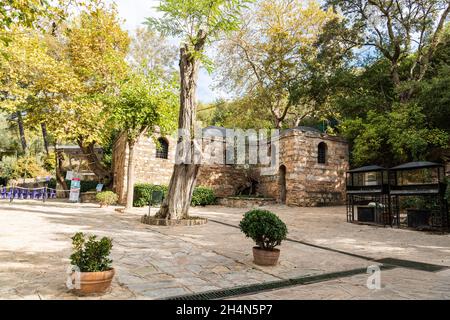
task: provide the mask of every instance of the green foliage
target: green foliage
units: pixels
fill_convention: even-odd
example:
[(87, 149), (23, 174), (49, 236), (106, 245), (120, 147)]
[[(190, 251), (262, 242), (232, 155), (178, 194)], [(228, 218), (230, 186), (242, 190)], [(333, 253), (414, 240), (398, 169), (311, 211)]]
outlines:
[(177, 95), (175, 91), (176, 87), (172, 81), (167, 81), (151, 73), (146, 76), (131, 73), (129, 78), (122, 86), (120, 94), (114, 102), (113, 115), (115, 122), (115, 127), (119, 130), (124, 130), (127, 134), (127, 138), (130, 142), (134, 142), (138, 139), (140, 135), (148, 130), (152, 131), (154, 127), (158, 126), (162, 131), (163, 134), (176, 129), (176, 117), (178, 109), (178, 102)]
[[(142, 183), (134, 185), (134, 196), (133, 207), (143, 207), (148, 206), (153, 191), (162, 191), (165, 198), (168, 192), (168, 186), (162, 185), (157, 185)], [(202, 206), (211, 205), (215, 203), (216, 198), (213, 190), (205, 187), (199, 186), (194, 189), (193, 195), (191, 203), (192, 206)], [(157, 203), (152, 203), (153, 206)]]
[[(90, 191), (95, 191), (98, 184), (98, 182), (96, 181), (80, 181), (80, 192), (82, 193)], [(57, 179), (53, 178), (49, 181), (48, 186), (50, 188), (56, 189), (56, 180)], [(69, 188), (70, 188), (71, 182), (70, 180), (65, 180), (66, 183)]]
[(49, 172), (54, 172), (56, 165), (55, 153), (53, 152), (51, 152), (47, 155), (46, 153), (43, 157), (43, 168)]
[(196, 206), (202, 206), (211, 205), (215, 204), (216, 197), (214, 192), (212, 189), (205, 187), (200, 186), (195, 188), (193, 194), (191, 202), (191, 205), (195, 207)]
[[(39, 21), (45, 18), (49, 18), (59, 22), (64, 16), (64, 11), (60, 8), (56, 6), (54, 1), (44, 0), (7, 0), (0, 2), (0, 41), (4, 41), (5, 43), (9, 43), (10, 39), (5, 31), (9, 30), (15, 26), (31, 27), (40, 28)], [(63, 0), (58, 0), (59, 4), (63, 4)]]
[(10, 179), (30, 178), (43, 177), (50, 175), (42, 166), (42, 165), (35, 156), (24, 156), (19, 158), (13, 157), (4, 157), (0, 163), (0, 176)]
[(221, 32), (234, 30), (238, 29), (240, 23), (239, 14), (241, 9), (245, 7), (253, 1), (245, 0), (162, 0), (157, 10), (163, 13), (163, 18), (147, 18), (147, 24), (160, 32), (164, 35), (179, 36), (185, 37), (191, 44), (195, 45), (195, 39), (200, 30), (206, 31), (212, 37), (218, 36)]
[[(4, 155), (8, 155), (11, 156), (22, 151), (16, 132), (18, 132), (13, 123), (7, 120), (7, 115), (0, 112), (0, 158)], [(0, 110), (2, 109), (0, 105)]]
[[(164, 195), (165, 198), (166, 196), (168, 191), (168, 187), (166, 186), (155, 185), (142, 183), (143, 184), (135, 184), (134, 189), (134, 197), (133, 206), (136, 207), (143, 207), (148, 205), (150, 200), (152, 196), (152, 192), (155, 191), (162, 191)], [(153, 206), (156, 203), (152, 203)]]
[(260, 101), (249, 96), (245, 96), (245, 97), (231, 101), (227, 101), (219, 100), (211, 104), (200, 107), (198, 111), (198, 119), (206, 126), (210, 125), (229, 128), (247, 129), (256, 128), (271, 128), (273, 123), (272, 116), (267, 108), (263, 108)]
[(86, 235), (80, 232), (72, 237), (73, 252), (70, 258), (72, 266), (78, 266), (81, 272), (99, 272), (111, 270), (111, 266), (112, 260), (109, 258), (112, 247), (112, 239), (105, 237), (97, 241), (97, 236), (91, 235), (86, 242)]
[(101, 205), (105, 205), (106, 206), (116, 204), (118, 200), (118, 195), (111, 191), (103, 191), (105, 192), (101, 192), (96, 195), (96, 199)]
[(257, 245), (262, 249), (270, 250), (281, 244), (282, 241), (285, 240), (288, 232), (287, 228), (284, 222), (278, 218), (275, 214), (269, 211), (265, 210), (254, 209), (246, 213), (245, 214), (239, 225), (242, 232), (248, 237), (253, 239)]
[(395, 163), (399, 163), (409, 161), (426, 160), (427, 156), (432, 148), (439, 147), (446, 147), (449, 137), (448, 133), (438, 129), (429, 128), (426, 122), (426, 118), (421, 107), (414, 104), (399, 104), (390, 113), (379, 113), (373, 110), (368, 111), (366, 119), (359, 118), (346, 120), (342, 124), (340, 128), (342, 132), (349, 140), (353, 142), (352, 159), (355, 166), (373, 163), (383, 164), (389, 166)]

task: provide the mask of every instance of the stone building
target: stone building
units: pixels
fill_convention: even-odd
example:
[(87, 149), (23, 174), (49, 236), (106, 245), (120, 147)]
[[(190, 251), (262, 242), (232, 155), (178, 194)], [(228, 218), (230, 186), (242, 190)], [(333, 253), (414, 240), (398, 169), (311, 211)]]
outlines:
[[(261, 165), (246, 165), (224, 164), (220, 161), (229, 150), (225, 146), (225, 128), (209, 127), (204, 130), (202, 145), (204, 156), (211, 161), (201, 166), (196, 184), (213, 188), (218, 197), (229, 197), (251, 190), (252, 194), (273, 198), (280, 203), (299, 206), (314, 206), (343, 204), (345, 197), (345, 173), (349, 166), (348, 143), (341, 138), (325, 134), (312, 128), (300, 127), (283, 131), (278, 137), (279, 160), (274, 171), (268, 174)], [(171, 137), (158, 137), (159, 149), (153, 138), (146, 137), (140, 140), (136, 147), (136, 183), (150, 183), (160, 185), (168, 185), (170, 180), (175, 160), (176, 140)], [(113, 167), (114, 173), (114, 187), (122, 203), (126, 198), (127, 148), (125, 137), (119, 137), (114, 147)]]

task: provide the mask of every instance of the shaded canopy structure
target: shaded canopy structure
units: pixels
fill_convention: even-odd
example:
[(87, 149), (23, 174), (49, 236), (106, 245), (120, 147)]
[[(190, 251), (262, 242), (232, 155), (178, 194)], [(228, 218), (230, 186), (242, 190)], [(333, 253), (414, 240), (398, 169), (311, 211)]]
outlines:
[(411, 228), (421, 230), (433, 230), (448, 231), (450, 227), (448, 205), (445, 195), (447, 185), (445, 181), (445, 168), (442, 164), (423, 161), (407, 163), (388, 169), (376, 165), (372, 165), (354, 169), (347, 172), (347, 222), (362, 223)]

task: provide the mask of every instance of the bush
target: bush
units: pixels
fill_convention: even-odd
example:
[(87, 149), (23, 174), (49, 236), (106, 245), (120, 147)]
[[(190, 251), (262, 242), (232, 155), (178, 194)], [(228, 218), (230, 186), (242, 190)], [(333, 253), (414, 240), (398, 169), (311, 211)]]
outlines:
[(194, 189), (193, 195), (191, 203), (192, 206), (202, 206), (211, 205), (215, 204), (216, 198), (216, 197), (213, 190), (209, 188), (199, 186)]
[[(136, 207), (143, 207), (148, 205), (153, 191), (162, 191), (164, 195), (164, 197), (166, 197), (168, 189), (168, 187), (163, 185), (162, 186), (158, 185), (146, 184), (136, 184), (134, 187), (134, 197), (133, 206)], [(156, 203), (152, 203), (153, 206)]]
[(101, 192), (96, 195), (96, 200), (102, 205), (108, 206), (109, 205), (116, 204), (118, 200), (118, 195), (111, 191), (103, 191), (105, 192)]
[[(168, 186), (163, 185), (159, 185), (147, 184), (144, 183), (140, 184), (136, 184), (134, 187), (134, 196), (133, 207), (143, 207), (148, 206), (151, 196), (153, 191), (162, 191), (164, 195), (164, 199), (167, 195), (168, 191)], [(193, 195), (191, 203), (192, 206), (200, 206), (211, 205), (215, 203), (216, 198), (213, 190), (209, 188), (199, 186), (194, 189)], [(153, 202), (152, 205), (156, 205)]]
[(286, 239), (287, 233), (287, 228), (284, 222), (279, 219), (275, 214), (269, 211), (265, 210), (254, 209), (246, 213), (240, 223), (240, 229), (248, 238), (252, 238), (261, 249), (270, 250), (281, 244), (282, 241)]
[(6, 186), (8, 185), (8, 181), (9, 181), (7, 177), (1, 177), (0, 175), (0, 186)]
[[(95, 191), (97, 186), (99, 182), (95, 181), (81, 181), (80, 184), (80, 192), (82, 193), (90, 191)], [(48, 186), (49, 188), (56, 189), (56, 180), (57, 179), (53, 178), (49, 180)], [(71, 182), (70, 180), (65, 180), (66, 184), (67, 184), (68, 188), (70, 188)]]
[(44, 177), (50, 175), (41, 165), (35, 157), (31, 156), (18, 157), (20, 158), (12, 157), (4, 157), (0, 164), (0, 176), (11, 179), (28, 178)]
[(111, 270), (111, 265), (112, 261), (109, 257), (112, 247), (112, 239), (104, 237), (100, 240), (95, 240), (98, 238), (94, 235), (90, 236), (86, 242), (86, 237), (83, 233), (79, 232), (72, 237), (73, 252), (70, 258), (72, 266), (78, 266), (81, 272), (98, 272)]

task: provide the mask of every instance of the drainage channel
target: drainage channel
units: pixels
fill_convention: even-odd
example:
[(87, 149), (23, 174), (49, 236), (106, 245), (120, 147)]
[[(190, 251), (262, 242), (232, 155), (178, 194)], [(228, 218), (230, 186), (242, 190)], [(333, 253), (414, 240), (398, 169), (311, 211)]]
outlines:
[[(261, 283), (216, 290), (209, 291), (198, 293), (176, 296), (167, 298), (164, 300), (211, 300), (222, 299), (245, 295), (254, 294), (266, 291), (281, 289), (289, 287), (323, 282), (367, 273), (367, 268), (360, 268), (345, 271), (309, 276), (304, 276), (270, 282)], [(396, 268), (396, 266), (389, 265), (385, 266), (381, 265), (380, 270), (387, 270)]]

